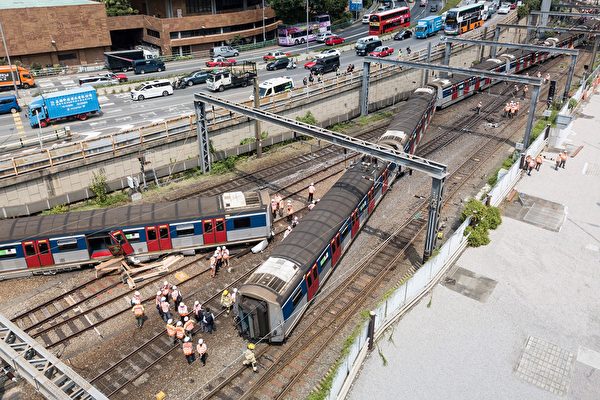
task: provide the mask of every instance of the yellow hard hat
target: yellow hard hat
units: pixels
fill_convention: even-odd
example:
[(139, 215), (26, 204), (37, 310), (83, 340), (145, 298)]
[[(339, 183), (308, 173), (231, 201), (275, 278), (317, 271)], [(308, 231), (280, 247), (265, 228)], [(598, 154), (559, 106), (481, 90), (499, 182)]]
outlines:
[(228, 295), (229, 294), (228, 290), (224, 290), (223, 295)]
[(249, 343), (247, 346), (248, 349), (253, 350), (255, 349), (255, 345), (253, 343)]

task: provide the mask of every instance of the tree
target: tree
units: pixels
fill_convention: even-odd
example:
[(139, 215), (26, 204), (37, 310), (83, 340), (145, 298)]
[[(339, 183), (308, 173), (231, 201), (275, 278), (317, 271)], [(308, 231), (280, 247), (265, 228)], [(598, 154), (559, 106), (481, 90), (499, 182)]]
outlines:
[(103, 0), (105, 5), (108, 16), (117, 16), (137, 14), (139, 11), (131, 7), (130, 0)]
[[(276, 16), (286, 24), (294, 24), (304, 22), (306, 21), (306, 0), (268, 0), (270, 6), (274, 9)], [(330, 15), (332, 20), (338, 19), (344, 15), (344, 11), (348, 4), (348, 0), (309, 0), (309, 15), (328, 14)]]

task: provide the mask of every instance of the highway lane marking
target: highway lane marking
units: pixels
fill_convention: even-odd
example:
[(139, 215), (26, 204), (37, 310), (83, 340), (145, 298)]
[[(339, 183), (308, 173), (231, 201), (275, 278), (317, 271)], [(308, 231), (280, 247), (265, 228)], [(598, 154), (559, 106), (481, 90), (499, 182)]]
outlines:
[(93, 127), (93, 126), (102, 125), (106, 125), (107, 123), (107, 121), (103, 120), (105, 121), (91, 122), (88, 124)]
[(126, 117), (115, 118), (115, 121), (124, 121), (132, 119), (132, 117), (130, 116), (124, 116)]
[(42, 87), (43, 88), (48, 88), (53, 87), (56, 85), (52, 82), (41, 82), (43, 83), (38, 82), (38, 86)]
[(115, 103), (111, 103), (113, 102), (109, 103), (100, 103), (102, 107), (107, 107), (115, 105)]

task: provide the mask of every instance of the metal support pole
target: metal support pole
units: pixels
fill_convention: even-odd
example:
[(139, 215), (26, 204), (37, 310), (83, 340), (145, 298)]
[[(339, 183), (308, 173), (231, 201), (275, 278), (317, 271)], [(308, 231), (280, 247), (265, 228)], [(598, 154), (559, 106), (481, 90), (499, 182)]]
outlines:
[(264, 42), (266, 42), (266, 36), (265, 17), (265, 1), (263, 0), (262, 3), (262, 22), (263, 40), (263, 45), (264, 47)]
[(439, 218), (442, 201), (444, 182), (445, 178), (440, 179), (438, 178), (433, 178), (432, 181), (431, 197), (429, 206), (428, 221), (425, 246), (423, 258), (423, 263), (425, 263), (431, 256), (436, 245), (439, 222)]
[[(496, 27), (494, 34), (494, 36), (493, 41), (497, 42), (499, 41), (500, 33), (500, 27)], [(497, 47), (492, 47), (491, 49), (490, 58), (494, 58), (496, 57)]]
[(306, 52), (308, 55), (309, 51), (309, 28), (309, 0), (306, 0), (306, 20), (307, 24), (306, 37)]
[[(530, 38), (533, 31), (534, 32), (532, 28), (529, 27), (533, 25), (532, 20), (533, 20), (533, 16), (530, 14), (529, 14), (527, 16), (527, 21), (526, 25), (528, 26), (526, 31), (527, 33), (526, 40), (527, 42)], [(537, 29), (536, 31), (535, 30), (537, 36)]]
[(372, 351), (374, 347), (374, 343), (375, 323), (375, 319), (376, 315), (374, 311), (370, 311), (369, 316), (370, 314), (370, 318), (368, 328), (368, 340), (369, 338), (368, 349), (370, 351)]
[(370, 67), (371, 63), (366, 60), (363, 64), (363, 70), (362, 83), (360, 95), (360, 104), (361, 116), (367, 116), (369, 112), (369, 101), (368, 97), (369, 87), (370, 71)]
[[(485, 46), (481, 44), (480, 49), (479, 62), (483, 62), (482, 61), (484, 57)], [(485, 41), (487, 38), (488, 28), (487, 25), (485, 28), (484, 26), (484, 30), (483, 37)]]
[[(429, 71), (428, 69), (424, 69), (423, 71), (422, 80), (422, 86), (424, 86), (427, 84), (428, 80)], [(426, 62), (429, 63), (431, 62), (431, 52), (432, 46), (431, 41), (428, 42), (427, 51), (427, 55)]]
[(13, 67), (11, 61), (9, 53), (4, 34), (1, 22), (0, 24), (0, 33), (5, 51), (9, 68), (11, 72), (11, 76), (13, 85), (15, 91), (15, 95), (18, 99), (19, 98), (19, 94), (17, 85), (16, 84), (15, 71), (13, 71)]
[[(259, 119), (255, 119), (255, 134), (256, 148), (257, 158), (261, 158), (262, 154), (261, 135), (261, 124)], [(254, 109), (260, 109), (259, 88), (258, 79), (254, 77), (253, 81), (254, 89)]]
[(575, 65), (577, 60), (577, 56), (573, 55), (571, 57), (571, 63), (569, 67), (569, 71), (568, 73), (567, 80), (565, 88), (563, 95), (563, 102), (567, 101), (568, 98), (574, 72)]
[(591, 61), (590, 70), (589, 68), (590, 73), (594, 70), (595, 62), (599, 41), (599, 35), (595, 35), (594, 43), (592, 53), (592, 57)]
[(535, 116), (536, 107), (538, 100), (540, 92), (540, 85), (533, 85), (533, 92), (531, 97), (529, 111), (523, 144), (525, 149), (528, 148), (530, 139), (531, 132)]
[(199, 165), (203, 173), (207, 173), (210, 172), (211, 166), (210, 145), (209, 144), (205, 102), (199, 101), (195, 101), (195, 109), (197, 121), (197, 137), (199, 149)]
[(36, 108), (35, 113), (37, 118), (38, 126), (38, 138), (40, 146), (40, 151), (43, 150), (42, 130), (40, 117), (39, 114), (39, 110), (37, 109)]
[(541, 12), (542, 12), (540, 25), (543, 26), (547, 26), (548, 22), (549, 14), (543, 12), (549, 12), (551, 6), (552, 0), (542, 0), (541, 7)]
[[(451, 43), (447, 42), (445, 44), (445, 49), (444, 56), (443, 65), (449, 66), (450, 59), (451, 53)], [(444, 77), (448, 77), (449, 75), (449, 73), (445, 72), (443, 74)]]

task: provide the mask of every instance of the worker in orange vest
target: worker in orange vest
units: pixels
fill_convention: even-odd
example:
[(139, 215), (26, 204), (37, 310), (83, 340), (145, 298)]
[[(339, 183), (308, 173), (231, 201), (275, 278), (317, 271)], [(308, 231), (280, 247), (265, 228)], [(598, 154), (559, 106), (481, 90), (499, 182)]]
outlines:
[(184, 319), (183, 327), (186, 335), (187, 337), (191, 338), (193, 334), (193, 331), (195, 327), (194, 321), (187, 316)]
[(183, 347), (183, 352), (187, 360), (188, 364), (190, 364), (195, 361), (195, 358), (193, 346), (192, 341), (191, 343), (190, 338), (186, 337), (184, 340)]
[(542, 158), (541, 154), (537, 156), (535, 160), (536, 164), (536, 168), (535, 166), (536, 171), (539, 171), (541, 166), (543, 162), (543, 158)]
[(181, 321), (178, 321), (175, 329), (176, 337), (174, 343), (177, 343), (178, 340), (183, 340), (185, 336), (185, 330)]
[(508, 117), (510, 112), (510, 104), (508, 103), (507, 102), (504, 108), (504, 115), (502, 116), (507, 117)]
[(169, 319), (166, 325), (166, 331), (168, 336), (173, 339), (173, 344), (176, 344), (177, 342), (176, 337), (175, 339), (176, 332), (176, 328), (174, 324), (173, 326), (173, 320), (171, 319)]
[(138, 328), (142, 328), (144, 321), (144, 308), (142, 304), (135, 304), (132, 309), (132, 310), (137, 321), (137, 324)]

